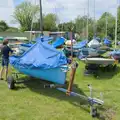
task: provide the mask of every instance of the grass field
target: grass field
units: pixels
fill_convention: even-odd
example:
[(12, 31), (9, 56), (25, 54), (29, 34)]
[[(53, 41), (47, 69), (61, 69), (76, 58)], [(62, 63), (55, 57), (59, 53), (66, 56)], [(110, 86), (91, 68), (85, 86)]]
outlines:
[[(16, 89), (14, 90), (9, 90), (5, 81), (0, 81), (0, 120), (119, 120), (120, 118), (120, 79), (119, 66), (116, 72), (106, 73), (101, 73), (99, 78), (95, 78), (92, 76), (84, 76), (83, 71), (84, 73), (84, 64), (80, 62), (76, 73), (75, 80), (73, 88), (73, 90), (77, 92), (85, 95), (89, 95), (89, 90), (87, 86), (88, 84), (92, 84), (92, 85), (94, 89), (94, 95), (95, 97), (99, 97), (101, 92), (103, 93), (103, 97), (105, 102), (104, 106), (99, 109), (100, 114), (100, 118), (95, 118), (93, 119), (89, 114), (89, 107), (85, 101), (79, 98), (71, 97), (66, 96), (65, 94), (55, 89), (45, 88), (43, 88), (43, 83), (39, 80), (29, 80), (29, 81), (22, 84), (16, 85)], [(21, 79), (29, 79), (28, 77), (22, 76), (21, 75)], [(69, 77), (67, 77), (67, 80), (69, 80)]]

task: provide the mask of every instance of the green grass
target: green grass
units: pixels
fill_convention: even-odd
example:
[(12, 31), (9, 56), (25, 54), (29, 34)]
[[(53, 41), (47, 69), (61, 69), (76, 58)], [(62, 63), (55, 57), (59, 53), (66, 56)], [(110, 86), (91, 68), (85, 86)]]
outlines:
[[(89, 114), (89, 107), (87, 103), (83, 100), (79, 98), (71, 97), (66, 96), (65, 94), (55, 89), (43, 88), (43, 83), (39, 80), (28, 80), (30, 81), (23, 83), (25, 84), (20, 84), (16, 85), (16, 89), (14, 90), (9, 90), (5, 81), (0, 81), (0, 120), (119, 120), (120, 118), (120, 78), (119, 67), (117, 72), (107, 73), (102, 73), (99, 78), (95, 78), (92, 76), (85, 76), (83, 75), (84, 69), (84, 64), (80, 62), (79, 66), (76, 73), (75, 80), (73, 87), (73, 90), (77, 92), (85, 95), (89, 95), (89, 90), (87, 86), (88, 84), (92, 84), (94, 91), (94, 96), (99, 98), (101, 91), (103, 94), (103, 96), (105, 103), (103, 107), (99, 107), (99, 111), (101, 115), (101, 118), (95, 118), (93, 119)], [(27, 77), (21, 76), (21, 79), (30, 79)], [(69, 80), (69, 77), (67, 77), (67, 80)]]

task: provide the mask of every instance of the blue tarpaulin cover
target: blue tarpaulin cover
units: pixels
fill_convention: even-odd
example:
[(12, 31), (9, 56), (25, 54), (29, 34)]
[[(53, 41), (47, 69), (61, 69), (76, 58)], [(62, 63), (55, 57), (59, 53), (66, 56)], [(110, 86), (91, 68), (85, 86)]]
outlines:
[(34, 44), (30, 43), (24, 43), (19, 45), (26, 47), (30, 47)]
[(110, 55), (120, 55), (120, 50), (115, 50), (111, 52), (110, 51)]
[(11, 56), (10, 59), (10, 64), (14, 65), (15, 66), (19, 66), (19, 68), (28, 68), (26, 69), (36, 68), (47, 69), (59, 67), (59, 66), (67, 64), (67, 59), (64, 54), (63, 52), (57, 50), (47, 43), (45, 42), (41, 42), (40, 40), (38, 41), (31, 47), (30, 48), (30, 49), (26, 51), (23, 55), (16, 58), (15, 56)]
[(58, 47), (64, 44), (65, 40), (65, 38), (63, 37), (57, 37), (56, 41), (52, 44), (54, 48)]
[(85, 47), (87, 45), (88, 41), (86, 40), (84, 40), (80, 42), (73, 46), (73, 48), (80, 48), (78, 49)]
[[(44, 42), (48, 42), (54, 39), (53, 38), (53, 37), (46, 36), (42, 36), (43, 43)], [(41, 38), (39, 36), (38, 38), (37, 36), (36, 41), (40, 41), (39, 40), (41, 41)]]
[(109, 39), (105, 38), (104, 41), (105, 46), (106, 45), (110, 45), (111, 43), (111, 41)]

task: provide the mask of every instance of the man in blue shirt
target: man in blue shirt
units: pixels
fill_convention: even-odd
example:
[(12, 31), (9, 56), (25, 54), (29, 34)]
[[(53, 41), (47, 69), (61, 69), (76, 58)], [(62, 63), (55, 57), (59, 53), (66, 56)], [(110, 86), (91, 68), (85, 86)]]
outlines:
[(1, 80), (3, 80), (2, 75), (3, 77), (4, 69), (5, 67), (6, 79), (7, 80), (8, 71), (9, 59), (9, 53), (12, 52), (10, 53), (14, 52), (8, 47), (10, 46), (7, 46), (8, 42), (8, 40), (4, 40), (3, 43), (2, 50), (1, 48), (2, 60), (2, 67), (0, 77)]

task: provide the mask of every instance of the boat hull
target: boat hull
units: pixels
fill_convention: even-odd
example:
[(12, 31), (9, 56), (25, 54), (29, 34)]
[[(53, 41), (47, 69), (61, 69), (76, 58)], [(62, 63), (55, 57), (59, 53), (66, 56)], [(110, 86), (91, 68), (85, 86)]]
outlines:
[(63, 70), (67, 69), (67, 66), (64, 66), (62, 69), (62, 67), (50, 69), (29, 69), (16, 67), (12, 66), (21, 73), (22, 73), (29, 76), (37, 78), (41, 80), (49, 81), (57, 84), (64, 84), (66, 80), (66, 76), (67, 72)]
[(110, 59), (100, 58), (84, 58), (80, 60), (84, 62), (84, 63), (91, 64), (96, 64), (105, 65), (114, 64), (115, 62), (115, 60), (114, 59)]

